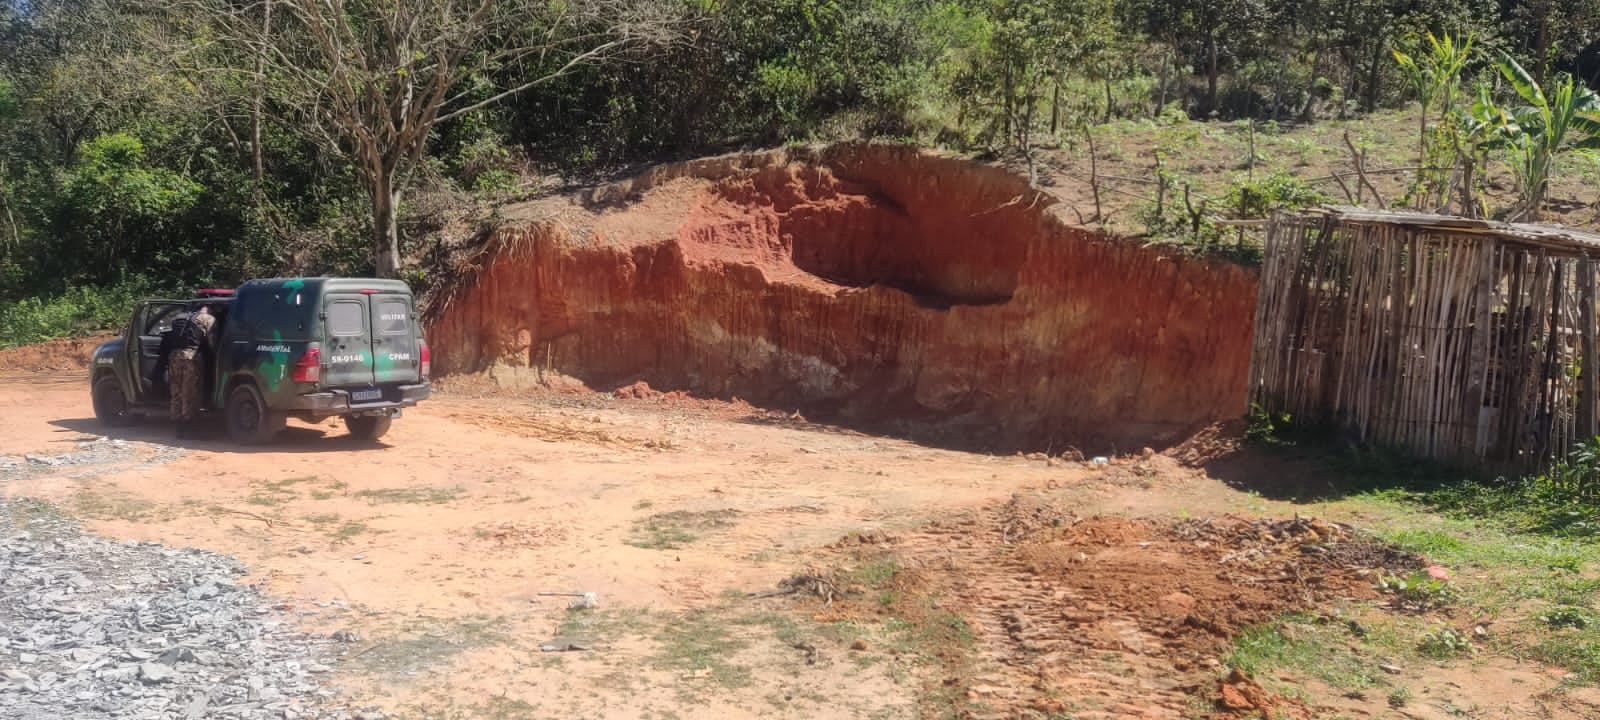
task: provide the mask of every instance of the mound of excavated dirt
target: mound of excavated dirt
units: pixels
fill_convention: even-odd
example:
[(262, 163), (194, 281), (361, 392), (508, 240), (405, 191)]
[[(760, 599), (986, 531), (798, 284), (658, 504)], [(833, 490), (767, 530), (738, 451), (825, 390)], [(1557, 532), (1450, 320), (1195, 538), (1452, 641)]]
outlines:
[[(1244, 676), (1222, 678), (1220, 661), (1241, 629), (1342, 598), (1371, 598), (1374, 569), (1415, 569), (1420, 561), (1343, 526), (1314, 519), (1253, 520), (1231, 517), (1176, 522), (1108, 517), (1076, 518), (1036, 499), (1016, 498), (1006, 506), (964, 520), (937, 522), (915, 533), (879, 540), (875, 548), (888, 548), (915, 577), (918, 590), (932, 594), (972, 626), (980, 661), (974, 667), (950, 669), (966, 700), (958, 709), (964, 718), (1005, 718), (1068, 712), (1077, 718), (1187, 718), (1193, 715), (1188, 699), (1196, 695), (1216, 700), (1216, 717), (1308, 717), (1313, 714), (1293, 701), (1273, 696)], [(853, 608), (849, 599), (826, 610), (832, 620), (877, 613), (872, 597)]]
[(97, 346), (114, 336), (97, 336), (85, 338), (70, 338), (51, 341), (44, 343), (14, 348), (0, 349), (0, 372), (65, 372), (86, 370), (92, 353)]
[(1025, 180), (995, 167), (891, 146), (852, 145), (817, 152), (785, 151), (718, 158), (664, 167), (628, 182), (514, 207), (456, 286), (435, 298), (428, 310), (435, 368), (447, 374), (520, 367), (565, 373), (606, 389), (635, 383), (805, 412), (808, 416), (903, 433), (938, 426), (947, 440), (1013, 448), (1166, 446), (1211, 421), (1243, 415), (1256, 291), (1254, 272), (1229, 264), (1176, 256), (1065, 224)]

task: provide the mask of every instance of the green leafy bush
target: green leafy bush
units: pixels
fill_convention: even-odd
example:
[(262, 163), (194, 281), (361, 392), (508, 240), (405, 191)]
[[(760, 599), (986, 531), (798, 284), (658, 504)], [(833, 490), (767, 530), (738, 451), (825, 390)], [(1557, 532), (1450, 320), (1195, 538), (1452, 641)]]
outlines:
[(1416, 571), (1404, 576), (1383, 574), (1379, 576), (1376, 587), (1379, 591), (1392, 595), (1404, 607), (1420, 611), (1452, 604), (1459, 598), (1459, 592), (1447, 579), (1430, 576), (1427, 571)]
[(1549, 628), (1566, 628), (1583, 629), (1589, 627), (1591, 619), (1589, 612), (1581, 608), (1563, 606), (1554, 608), (1538, 615), (1538, 619), (1545, 623)]
[(1476, 655), (1477, 649), (1467, 634), (1450, 627), (1442, 627), (1424, 634), (1418, 646), (1419, 652), (1427, 657), (1440, 660), (1446, 660), (1462, 655)]
[(1573, 538), (1600, 537), (1600, 498), (1596, 481), (1600, 476), (1600, 439), (1593, 439), (1577, 447), (1564, 459), (1538, 475), (1515, 478), (1473, 479), (1424, 490), (1415, 494), (1417, 500), (1454, 514), (1489, 520), (1509, 530)]
[(156, 293), (152, 284), (143, 280), (132, 280), (106, 287), (73, 286), (58, 294), (46, 297), (32, 297), (9, 303), (0, 301), (0, 347), (13, 347), (65, 337), (83, 336), (119, 327), (127, 322), (133, 306), (139, 301)]
[(1263, 219), (1278, 211), (1303, 208), (1328, 202), (1328, 196), (1312, 186), (1306, 180), (1286, 173), (1275, 172), (1259, 180), (1243, 180), (1233, 183), (1226, 201), (1226, 207), (1240, 219)]

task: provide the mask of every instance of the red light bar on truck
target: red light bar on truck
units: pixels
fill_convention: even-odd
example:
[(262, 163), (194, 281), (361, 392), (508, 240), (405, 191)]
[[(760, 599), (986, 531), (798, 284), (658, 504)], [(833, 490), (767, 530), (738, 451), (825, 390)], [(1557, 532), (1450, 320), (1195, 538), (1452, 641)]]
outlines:
[(200, 297), (231, 297), (235, 295), (235, 290), (226, 288), (201, 288), (196, 290), (196, 295)]

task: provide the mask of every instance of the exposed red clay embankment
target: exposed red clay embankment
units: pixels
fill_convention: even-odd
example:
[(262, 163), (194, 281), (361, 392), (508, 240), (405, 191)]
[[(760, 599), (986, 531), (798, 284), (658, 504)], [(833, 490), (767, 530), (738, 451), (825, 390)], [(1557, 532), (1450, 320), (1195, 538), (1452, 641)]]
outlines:
[(850, 145), (819, 151), (773, 151), (664, 166), (633, 180), (505, 209), (506, 225), (493, 234), (462, 283), (431, 306), (430, 340), (439, 372), (474, 372), (497, 364), (552, 369), (604, 388), (644, 380), (654, 387), (729, 397), (938, 440), (1004, 447), (1105, 449), (1167, 444), (1207, 422), (1243, 414), (1256, 292), (1255, 273), (1230, 264), (1185, 258), (1069, 226), (1048, 208), (1052, 201), (1003, 169), (890, 146)]

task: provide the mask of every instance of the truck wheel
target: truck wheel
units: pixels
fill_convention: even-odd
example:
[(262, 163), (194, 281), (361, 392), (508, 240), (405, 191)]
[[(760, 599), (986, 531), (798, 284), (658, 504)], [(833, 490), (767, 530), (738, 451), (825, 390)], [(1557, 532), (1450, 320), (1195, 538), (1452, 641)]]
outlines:
[(386, 434), (392, 424), (392, 416), (345, 416), (344, 421), (352, 437), (357, 441), (368, 443), (376, 441)]
[(128, 404), (119, 383), (114, 376), (106, 375), (95, 381), (92, 387), (92, 398), (95, 415), (99, 421), (109, 426), (120, 427), (132, 424), (137, 418), (128, 412)]
[(241, 384), (229, 393), (225, 408), (226, 422), (229, 435), (235, 442), (252, 445), (270, 442), (284, 427), (286, 418), (284, 414), (271, 411), (255, 386), (250, 384)]

